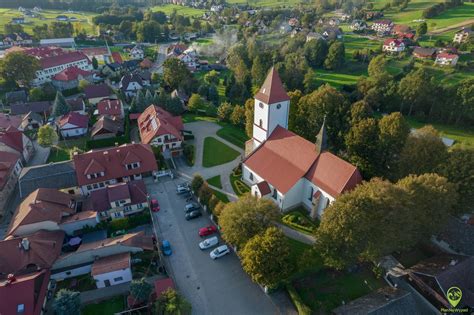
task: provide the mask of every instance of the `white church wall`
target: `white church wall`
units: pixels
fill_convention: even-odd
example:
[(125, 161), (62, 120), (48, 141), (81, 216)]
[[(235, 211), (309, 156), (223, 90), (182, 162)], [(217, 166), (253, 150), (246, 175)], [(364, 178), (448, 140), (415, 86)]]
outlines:
[(269, 122), (267, 130), (268, 130), (268, 134), (269, 136), (278, 125), (286, 129), (288, 128), (288, 122), (289, 108), (290, 102), (288, 101), (278, 102), (280, 103), (271, 104), (269, 107)]

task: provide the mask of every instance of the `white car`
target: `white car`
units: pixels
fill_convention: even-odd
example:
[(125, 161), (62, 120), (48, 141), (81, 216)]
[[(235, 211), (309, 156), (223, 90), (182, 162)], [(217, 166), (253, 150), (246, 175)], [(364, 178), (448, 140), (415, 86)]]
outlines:
[(210, 252), (210, 255), (211, 259), (215, 260), (216, 259), (225, 256), (225, 255), (230, 253), (230, 251), (227, 245), (221, 245)]
[(216, 236), (203, 240), (205, 241), (200, 242), (199, 245), (200, 249), (203, 250), (207, 249), (216, 245), (219, 243), (217, 236)]

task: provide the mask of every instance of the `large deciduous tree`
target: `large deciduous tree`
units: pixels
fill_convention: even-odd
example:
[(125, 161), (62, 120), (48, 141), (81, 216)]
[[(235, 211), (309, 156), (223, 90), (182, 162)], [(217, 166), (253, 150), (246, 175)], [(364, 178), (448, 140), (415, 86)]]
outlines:
[(332, 70), (336, 70), (340, 68), (341, 68), (345, 61), (345, 48), (343, 43), (341, 42), (336, 41), (331, 44), (326, 59), (324, 62), (324, 67), (327, 69)]
[(262, 234), (256, 235), (249, 240), (244, 247), (240, 255), (241, 256), (243, 269), (248, 273), (254, 282), (269, 287), (274, 287), (288, 276), (291, 266), (289, 259), (289, 253), (290, 249), (285, 236), (282, 231), (275, 227), (270, 227)]
[(0, 75), (4, 80), (9, 81), (14, 81), (21, 85), (29, 86), (31, 81), (36, 78), (36, 71), (40, 70), (40, 65), (39, 61), (35, 57), (27, 55), (21, 52), (11, 52), (6, 55), (4, 59), (0, 61)]
[(176, 58), (168, 58), (163, 65), (163, 81), (171, 90), (180, 88), (181, 87), (185, 87), (184, 83), (188, 81), (192, 76), (190, 72), (184, 63), (180, 60)]
[(58, 136), (53, 128), (49, 125), (44, 125), (39, 128), (38, 133), (37, 139), (39, 144), (44, 147), (48, 147), (52, 145), (57, 141), (58, 137)]
[(322, 66), (327, 56), (328, 52), (328, 47), (327, 42), (323, 39), (318, 39), (316, 40), (311, 40), (305, 43), (304, 48), (304, 53), (309, 65), (314, 68)]
[(173, 289), (170, 288), (161, 294), (158, 298), (154, 305), (155, 314), (166, 315), (187, 315), (191, 314), (192, 307), (190, 303), (188, 302), (180, 295)]
[(251, 138), (253, 135), (254, 114), (254, 102), (256, 102), (252, 99), (247, 99), (244, 106), (245, 110), (245, 130), (248, 137)]
[(66, 289), (61, 289), (56, 294), (55, 298), (53, 302), (53, 308), (55, 313), (59, 315), (78, 315), (81, 313), (80, 308), (81, 303), (80, 300), (80, 292), (71, 291)]
[(228, 203), (222, 211), (219, 217), (219, 222), (222, 228), (223, 236), (225, 240), (231, 244), (241, 248), (245, 245), (250, 238), (264, 231), (271, 226), (273, 221), (278, 219), (279, 211), (277, 207), (272, 201), (265, 199), (259, 199), (248, 194), (245, 194), (239, 198), (236, 202)]

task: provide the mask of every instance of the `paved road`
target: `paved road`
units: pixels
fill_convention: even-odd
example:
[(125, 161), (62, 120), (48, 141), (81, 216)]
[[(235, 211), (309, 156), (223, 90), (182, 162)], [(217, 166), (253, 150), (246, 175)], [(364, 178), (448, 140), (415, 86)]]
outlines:
[(169, 257), (165, 258), (165, 263), (168, 271), (175, 280), (179, 290), (191, 303), (193, 307), (193, 314), (279, 314), (288, 314), (293, 312), (292, 306), (286, 305), (287, 309), (275, 305), (271, 298), (264, 293), (243, 271), (237, 256), (233, 253), (215, 261), (211, 260), (209, 256), (209, 250), (203, 251), (199, 249), (198, 244), (202, 239), (197, 235), (198, 229), (212, 223), (206, 216), (190, 221), (184, 220), (184, 210), (185, 200), (176, 195), (175, 190), (176, 184), (185, 180), (179, 178), (174, 180), (164, 178), (156, 184), (147, 179), (147, 188), (152, 197), (159, 200), (161, 208), (160, 212), (154, 214), (155, 222), (158, 222), (157, 233), (159, 239), (166, 239), (170, 241), (174, 253)]

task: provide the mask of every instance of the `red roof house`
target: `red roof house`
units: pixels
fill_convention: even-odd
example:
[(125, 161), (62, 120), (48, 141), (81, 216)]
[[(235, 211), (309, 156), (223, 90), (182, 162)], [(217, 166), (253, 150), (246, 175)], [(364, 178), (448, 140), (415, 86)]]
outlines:
[(183, 140), (182, 131), (184, 128), (181, 116), (174, 116), (165, 110), (155, 105), (150, 105), (139, 117), (137, 120), (142, 143), (150, 144), (154, 146), (162, 146), (163, 150), (169, 149), (173, 151), (179, 150), (181, 148), (181, 144)]
[(77, 180), (79, 185), (85, 194), (91, 191), (124, 181), (136, 179), (137, 180), (145, 176), (158, 169), (157, 163), (153, 152), (150, 145), (133, 143), (107, 149), (94, 150), (80, 154), (74, 155), (73, 159)]
[(122, 64), (123, 62), (123, 60), (120, 53), (118, 52), (113, 52), (111, 53), (113, 61), (117, 63)]
[(122, 104), (122, 102), (118, 99), (102, 99), (97, 105), (97, 110), (93, 113), (96, 115), (102, 116), (115, 117), (123, 119), (124, 117), (124, 110)]
[(77, 137), (87, 134), (88, 129), (88, 125), (89, 119), (87, 115), (83, 115), (75, 112), (70, 112), (59, 119), (58, 124), (59, 129), (61, 134), (63, 138)]
[(92, 75), (92, 72), (83, 70), (77, 67), (69, 67), (54, 76), (53, 79), (57, 81), (66, 81), (79, 80), (84, 79)]

